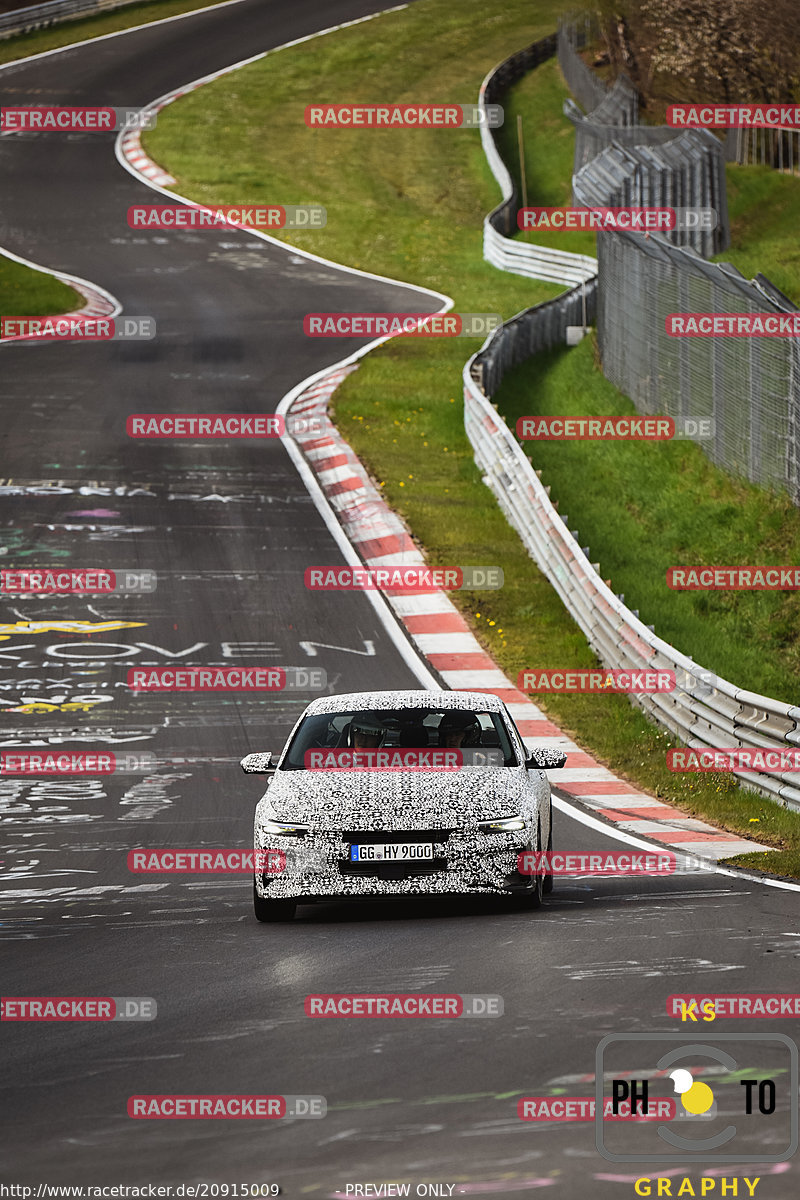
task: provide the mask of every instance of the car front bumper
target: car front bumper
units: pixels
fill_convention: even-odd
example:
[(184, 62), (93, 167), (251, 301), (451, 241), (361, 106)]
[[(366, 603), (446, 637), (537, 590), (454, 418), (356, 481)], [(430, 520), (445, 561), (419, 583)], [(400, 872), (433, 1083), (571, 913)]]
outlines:
[[(269, 837), (269, 842), (256, 840), (256, 849), (273, 848), (285, 853), (285, 868), (279, 875), (255, 875), (258, 896), (276, 900), (291, 899), (356, 898), (368, 896), (441, 895), (507, 895), (530, 888), (531, 879), (516, 872), (518, 854), (532, 845), (524, 833), (490, 834), (440, 831), (439, 837), (432, 833), (433, 859), (406, 863), (352, 864), (348, 858), (350, 841), (343, 840), (341, 833), (314, 833), (302, 838)], [(386, 831), (380, 835), (388, 842), (401, 835)], [(364, 831), (364, 837), (377, 838), (375, 831)], [(420, 835), (411, 832), (402, 835), (406, 839)]]

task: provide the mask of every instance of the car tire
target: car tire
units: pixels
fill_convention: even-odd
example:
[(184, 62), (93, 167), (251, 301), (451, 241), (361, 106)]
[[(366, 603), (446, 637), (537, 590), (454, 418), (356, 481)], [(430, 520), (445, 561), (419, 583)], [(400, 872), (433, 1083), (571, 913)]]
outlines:
[[(537, 874), (533, 879), (531, 888), (527, 890), (524, 896), (524, 905), (526, 909), (536, 910), (541, 907), (543, 899), (545, 877)], [(540, 849), (541, 845), (541, 838), (540, 827), (537, 827), (536, 850)]]
[(291, 921), (294, 917), (297, 905), (294, 900), (269, 900), (259, 896), (254, 883), (253, 893), (254, 911), (256, 919), (262, 923), (270, 923)]
[[(542, 890), (544, 895), (549, 895), (553, 890), (554, 881), (552, 873), (549, 873), (544, 876)], [(550, 829), (548, 839), (547, 851), (549, 855), (553, 848), (553, 826), (552, 809), (551, 807), (550, 820)]]

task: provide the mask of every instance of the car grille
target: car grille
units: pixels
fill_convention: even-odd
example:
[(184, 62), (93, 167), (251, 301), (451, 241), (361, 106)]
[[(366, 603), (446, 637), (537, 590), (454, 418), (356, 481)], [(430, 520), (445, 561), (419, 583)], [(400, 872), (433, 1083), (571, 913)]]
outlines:
[(367, 877), (385, 881), (402, 880), (414, 877), (430, 875), (447, 869), (447, 860), (441, 857), (403, 864), (375, 862), (365, 863), (344, 861), (340, 865), (340, 874), (349, 877)]
[(352, 843), (369, 844), (388, 843), (393, 842), (446, 843), (453, 830), (449, 829), (386, 830), (354, 830), (341, 832), (341, 837), (348, 845)]

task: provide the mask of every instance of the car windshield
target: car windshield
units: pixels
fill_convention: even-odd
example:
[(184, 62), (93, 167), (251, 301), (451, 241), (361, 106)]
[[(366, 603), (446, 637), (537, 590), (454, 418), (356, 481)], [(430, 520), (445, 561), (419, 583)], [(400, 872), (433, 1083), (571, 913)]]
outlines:
[(496, 712), (446, 708), (406, 708), (402, 709), (358, 710), (307, 716), (296, 732), (281, 763), (282, 770), (305, 769), (307, 752), (317, 749), (391, 747), (423, 749), (438, 747), (470, 749), (492, 748), (495, 752), (493, 765), (511, 767), (520, 765), (501, 715)]

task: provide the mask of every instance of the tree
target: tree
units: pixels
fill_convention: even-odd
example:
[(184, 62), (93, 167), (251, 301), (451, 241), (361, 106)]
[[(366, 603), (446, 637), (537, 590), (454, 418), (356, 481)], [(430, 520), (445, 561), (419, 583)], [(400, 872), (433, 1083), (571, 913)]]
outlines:
[(736, 102), (792, 102), (800, 85), (800, 25), (794, 0), (705, 0), (598, 0), (602, 34), (614, 72), (625, 72), (639, 91), (644, 106), (652, 107), (679, 101)]

